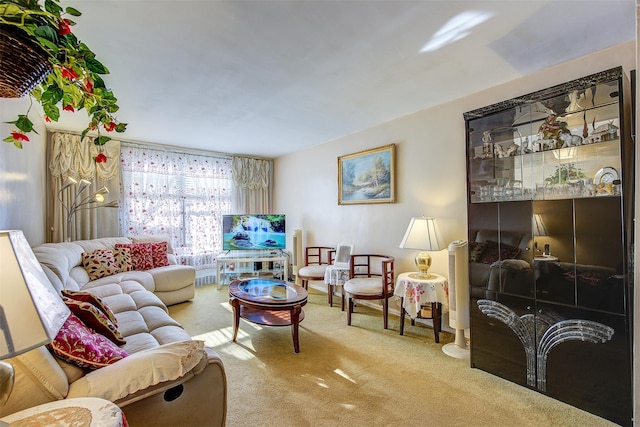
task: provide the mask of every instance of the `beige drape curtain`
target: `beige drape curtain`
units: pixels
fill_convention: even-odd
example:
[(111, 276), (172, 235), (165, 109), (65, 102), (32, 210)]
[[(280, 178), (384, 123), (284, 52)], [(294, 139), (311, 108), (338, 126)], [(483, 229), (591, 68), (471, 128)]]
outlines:
[(251, 158), (238, 156), (234, 156), (232, 160), (232, 170), (234, 186), (234, 213), (243, 214), (270, 214), (273, 183), (272, 174), (272, 160)]
[[(107, 163), (96, 163), (93, 158), (100, 152), (100, 148), (93, 144), (93, 138), (87, 137), (81, 140), (80, 135), (56, 132), (51, 135), (48, 153), (49, 163), (49, 174), (48, 179), (50, 191), (47, 197), (47, 227), (51, 231), (48, 241), (53, 242), (65, 241), (67, 234), (67, 214), (61, 202), (68, 206), (76, 199), (77, 187), (72, 186), (59, 193), (66, 176), (91, 181), (91, 185), (78, 196), (78, 201), (90, 196), (104, 185), (111, 191), (105, 198), (104, 204), (118, 199), (120, 183), (120, 141), (109, 140), (103, 147), (103, 152), (108, 158)], [(71, 230), (71, 240), (79, 240), (114, 236), (118, 236), (118, 209), (99, 207), (95, 209), (93, 203), (90, 209), (81, 209), (74, 215)]]

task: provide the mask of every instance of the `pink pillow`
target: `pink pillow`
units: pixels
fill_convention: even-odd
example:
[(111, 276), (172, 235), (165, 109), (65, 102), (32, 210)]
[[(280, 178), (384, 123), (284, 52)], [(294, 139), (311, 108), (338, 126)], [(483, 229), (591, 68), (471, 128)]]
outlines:
[(115, 324), (101, 311), (89, 302), (84, 302), (71, 299), (63, 296), (63, 300), (72, 313), (78, 317), (85, 325), (100, 334), (106, 337), (117, 345), (122, 345), (126, 343), (122, 335)]
[(130, 248), (133, 268), (135, 270), (147, 270), (153, 268), (153, 260), (152, 256), (151, 247), (147, 244), (124, 244), (118, 243), (114, 246), (117, 248)]
[(118, 267), (116, 266), (114, 254), (111, 250), (96, 250), (90, 253), (82, 253), (82, 263), (89, 276), (90, 280), (96, 280), (100, 278), (109, 276), (118, 273)]
[(53, 341), (51, 342), (50, 347), (55, 355), (68, 362), (87, 369), (94, 370), (111, 364), (128, 356), (126, 352), (118, 347), (112, 342), (104, 336), (94, 332), (82, 323), (80, 319), (71, 313)]
[(154, 268), (157, 267), (167, 266), (169, 265), (167, 253), (168, 251), (168, 242), (150, 242), (152, 243), (147, 243), (151, 248), (152, 255)]

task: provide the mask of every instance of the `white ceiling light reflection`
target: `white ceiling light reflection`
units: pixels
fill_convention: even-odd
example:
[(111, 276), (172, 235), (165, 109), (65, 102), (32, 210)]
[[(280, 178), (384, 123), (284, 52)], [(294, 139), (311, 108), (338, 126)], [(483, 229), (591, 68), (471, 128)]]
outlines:
[(426, 43), (420, 51), (421, 53), (434, 51), (446, 45), (461, 39), (469, 35), (474, 27), (486, 21), (494, 15), (490, 12), (476, 11), (467, 11), (457, 15), (450, 20), (434, 34), (430, 40)]

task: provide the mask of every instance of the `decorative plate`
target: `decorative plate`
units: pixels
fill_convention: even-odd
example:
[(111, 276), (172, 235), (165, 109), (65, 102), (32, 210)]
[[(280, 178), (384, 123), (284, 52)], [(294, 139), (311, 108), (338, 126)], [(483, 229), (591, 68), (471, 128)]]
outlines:
[(619, 178), (618, 173), (616, 169), (612, 167), (604, 167), (597, 172), (594, 179), (595, 183), (598, 184), (611, 183)]

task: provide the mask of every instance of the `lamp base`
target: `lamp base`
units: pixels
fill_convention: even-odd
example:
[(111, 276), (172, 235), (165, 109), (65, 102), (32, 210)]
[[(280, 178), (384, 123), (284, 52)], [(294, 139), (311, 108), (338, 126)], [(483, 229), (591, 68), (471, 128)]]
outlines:
[(3, 406), (6, 402), (11, 394), (14, 382), (14, 370), (13, 366), (9, 363), (5, 362), (0, 362), (0, 406)]
[(437, 277), (435, 274), (429, 273), (425, 273), (419, 272), (421, 273), (413, 273), (409, 274), (409, 277), (414, 279), (425, 280), (433, 279)]
[(432, 262), (432, 258), (427, 251), (421, 251), (416, 255), (415, 260), (415, 264), (419, 271), (419, 273), (413, 275), (414, 278), (423, 279), (429, 279), (435, 277), (435, 276), (427, 272), (431, 266)]

